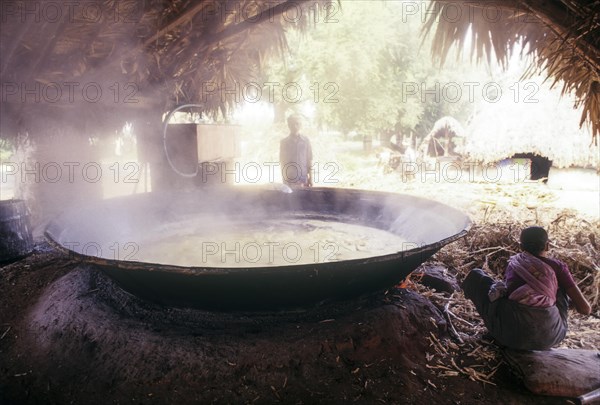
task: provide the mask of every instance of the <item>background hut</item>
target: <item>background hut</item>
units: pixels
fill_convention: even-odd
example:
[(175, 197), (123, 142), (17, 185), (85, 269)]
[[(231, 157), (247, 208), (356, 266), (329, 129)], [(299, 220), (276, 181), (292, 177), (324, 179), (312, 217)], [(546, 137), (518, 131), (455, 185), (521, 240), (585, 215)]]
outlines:
[(461, 143), (457, 139), (465, 136), (465, 131), (461, 124), (455, 119), (453, 117), (445, 116), (436, 121), (431, 131), (422, 141), (419, 149), (423, 156), (436, 157), (458, 156), (457, 146)]
[[(599, 145), (590, 145), (591, 134), (588, 126), (578, 128), (579, 114), (576, 110), (570, 108), (573, 102), (572, 97), (564, 97), (560, 98), (541, 83), (537, 83), (539, 90), (536, 94), (536, 102), (528, 103), (515, 103), (512, 97), (507, 97), (494, 104), (486, 104), (474, 117), (467, 128), (467, 134), (464, 150), (469, 159), (486, 163), (497, 162), (514, 156), (535, 155), (548, 159), (554, 167), (560, 168), (577, 167), (599, 169)], [(510, 120), (505, 117), (519, 117), (519, 120)]]

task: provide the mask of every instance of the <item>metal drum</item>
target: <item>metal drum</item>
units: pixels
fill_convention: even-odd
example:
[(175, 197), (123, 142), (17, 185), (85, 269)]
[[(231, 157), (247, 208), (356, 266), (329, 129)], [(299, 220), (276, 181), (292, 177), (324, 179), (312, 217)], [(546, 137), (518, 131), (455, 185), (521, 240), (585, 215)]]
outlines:
[(0, 263), (10, 262), (23, 257), (31, 253), (33, 249), (33, 242), (29, 214), (25, 201), (21, 200), (4, 200), (0, 202)]

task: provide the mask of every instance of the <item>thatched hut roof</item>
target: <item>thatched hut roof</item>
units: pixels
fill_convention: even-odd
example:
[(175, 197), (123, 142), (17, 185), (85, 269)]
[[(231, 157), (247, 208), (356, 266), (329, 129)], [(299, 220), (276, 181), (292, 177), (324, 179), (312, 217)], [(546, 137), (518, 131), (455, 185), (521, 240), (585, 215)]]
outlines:
[(448, 116), (444, 116), (435, 122), (433, 127), (428, 136), (438, 137), (447, 136), (452, 136), (465, 137), (465, 131), (463, 127), (455, 118)]
[(460, 53), (466, 44), (472, 41), (472, 57), (478, 60), (495, 58), (505, 66), (516, 44), (520, 44), (526, 54), (534, 56), (530, 72), (543, 70), (554, 83), (562, 83), (563, 93), (573, 93), (576, 97), (576, 105), (583, 107), (580, 125), (587, 121), (591, 128), (593, 139), (597, 142), (600, 131), (600, 3), (596, 0), (496, 0), (476, 2), (466, 1), (431, 0), (431, 13), (425, 28), (426, 33), (433, 32), (433, 54), (443, 63), (452, 47), (457, 46)]
[(466, 133), (463, 127), (455, 118), (448, 116), (444, 116), (435, 122), (431, 131), (423, 139), (418, 148), (420, 152), (423, 156), (432, 156), (432, 157), (457, 155), (456, 154), (454, 137), (464, 137)]
[[(223, 113), (238, 103), (241, 90), (235, 86), (256, 81), (266, 56), (285, 49), (285, 27), (307, 27), (314, 11), (329, 1), (277, 0), (89, 0), (85, 2), (32, 0), (3, 3), (0, 33), (0, 79), (3, 86), (2, 117), (11, 117), (19, 121), (34, 114), (59, 115), (75, 119), (84, 116), (99, 123), (124, 111), (144, 109), (163, 111), (185, 103), (203, 103), (206, 112)], [(98, 97), (99, 88), (103, 96)]]
[[(486, 163), (497, 162), (515, 155), (531, 153), (548, 158), (556, 168), (577, 166), (600, 169), (600, 150), (598, 145), (590, 145), (590, 130), (586, 126), (578, 129), (579, 112), (571, 108), (573, 97), (568, 95), (562, 97), (539, 82), (536, 96), (541, 102), (517, 104), (509, 98), (504, 98), (493, 104), (485, 104), (468, 125), (466, 141), (461, 150), (462, 154), (470, 160)], [(504, 118), (517, 116), (519, 120), (509, 120)]]

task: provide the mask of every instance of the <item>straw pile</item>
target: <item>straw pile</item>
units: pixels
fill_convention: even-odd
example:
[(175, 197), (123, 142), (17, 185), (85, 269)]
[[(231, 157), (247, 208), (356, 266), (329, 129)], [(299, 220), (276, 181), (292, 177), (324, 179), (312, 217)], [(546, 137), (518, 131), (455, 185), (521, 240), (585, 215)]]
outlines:
[[(600, 300), (600, 250), (597, 239), (600, 234), (600, 221), (592, 222), (578, 216), (573, 210), (561, 210), (553, 216), (539, 216), (536, 223), (548, 230), (551, 239), (549, 255), (566, 263), (585, 295), (593, 306), (594, 311), (598, 311)], [(510, 256), (519, 252), (519, 236), (521, 229), (533, 224), (517, 218), (512, 214), (512, 219), (508, 221), (498, 222), (491, 218), (475, 225), (466, 237), (458, 243), (451, 244), (435, 257), (450, 269), (455, 269), (458, 278), (464, 277), (469, 270), (479, 266), (489, 273), (498, 277), (502, 277)], [(492, 215), (508, 218), (500, 211)], [(481, 214), (489, 216), (489, 211)]]
[[(417, 283), (408, 283), (410, 288), (414, 288), (433, 302), (444, 314), (448, 323), (449, 339), (444, 340), (433, 336), (429, 337), (431, 350), (427, 354), (428, 368), (438, 376), (447, 377), (461, 376), (487, 384), (495, 384), (493, 377), (503, 362), (498, 348), (486, 334), (487, 330), (471, 302), (465, 298), (461, 291), (450, 294), (437, 292)], [(560, 259), (568, 265), (579, 286), (592, 305), (593, 313), (589, 318), (570, 311), (568, 335), (560, 347), (586, 349), (600, 349), (600, 316), (600, 250), (597, 239), (600, 234), (600, 221), (589, 221), (568, 210), (557, 211), (552, 215), (541, 215), (535, 222), (548, 230), (551, 238), (550, 256)], [(515, 212), (508, 213), (507, 209), (499, 209), (490, 214), (489, 210), (482, 211), (468, 235), (460, 241), (446, 246), (432, 259), (448, 268), (448, 272), (461, 281), (472, 268), (479, 267), (498, 279), (502, 278), (509, 257), (519, 251), (518, 242), (520, 230), (524, 227), (532, 225), (531, 221), (515, 217)], [(500, 218), (512, 218), (507, 221)]]

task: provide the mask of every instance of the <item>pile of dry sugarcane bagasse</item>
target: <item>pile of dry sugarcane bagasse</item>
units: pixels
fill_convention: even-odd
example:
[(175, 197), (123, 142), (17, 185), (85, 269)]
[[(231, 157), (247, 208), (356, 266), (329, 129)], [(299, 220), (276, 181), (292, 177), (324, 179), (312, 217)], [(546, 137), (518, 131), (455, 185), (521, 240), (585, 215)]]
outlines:
[[(521, 228), (535, 224), (546, 227), (551, 238), (550, 255), (563, 261), (567, 264), (583, 292), (592, 305), (594, 315), (587, 317), (570, 311), (568, 335), (560, 347), (598, 350), (600, 346), (600, 275), (600, 243), (597, 239), (600, 235), (600, 220), (589, 221), (568, 210), (548, 209), (525, 213), (529, 220), (520, 218), (518, 212), (506, 212), (507, 208), (501, 209), (495, 208), (481, 212), (480, 218), (474, 218), (475, 224), (465, 238), (447, 246), (434, 256), (433, 260), (445, 266), (449, 274), (461, 281), (473, 267), (480, 267), (500, 280), (510, 256), (518, 252), (518, 239)], [(427, 297), (441, 309), (449, 324), (450, 339), (443, 341), (433, 335), (429, 336), (431, 350), (427, 353), (428, 367), (438, 376), (462, 376), (488, 384), (494, 384), (494, 375), (503, 362), (498, 347), (485, 337), (486, 330), (472, 303), (464, 297), (463, 292), (439, 293), (418, 283), (409, 283), (410, 287), (414, 288)]]

